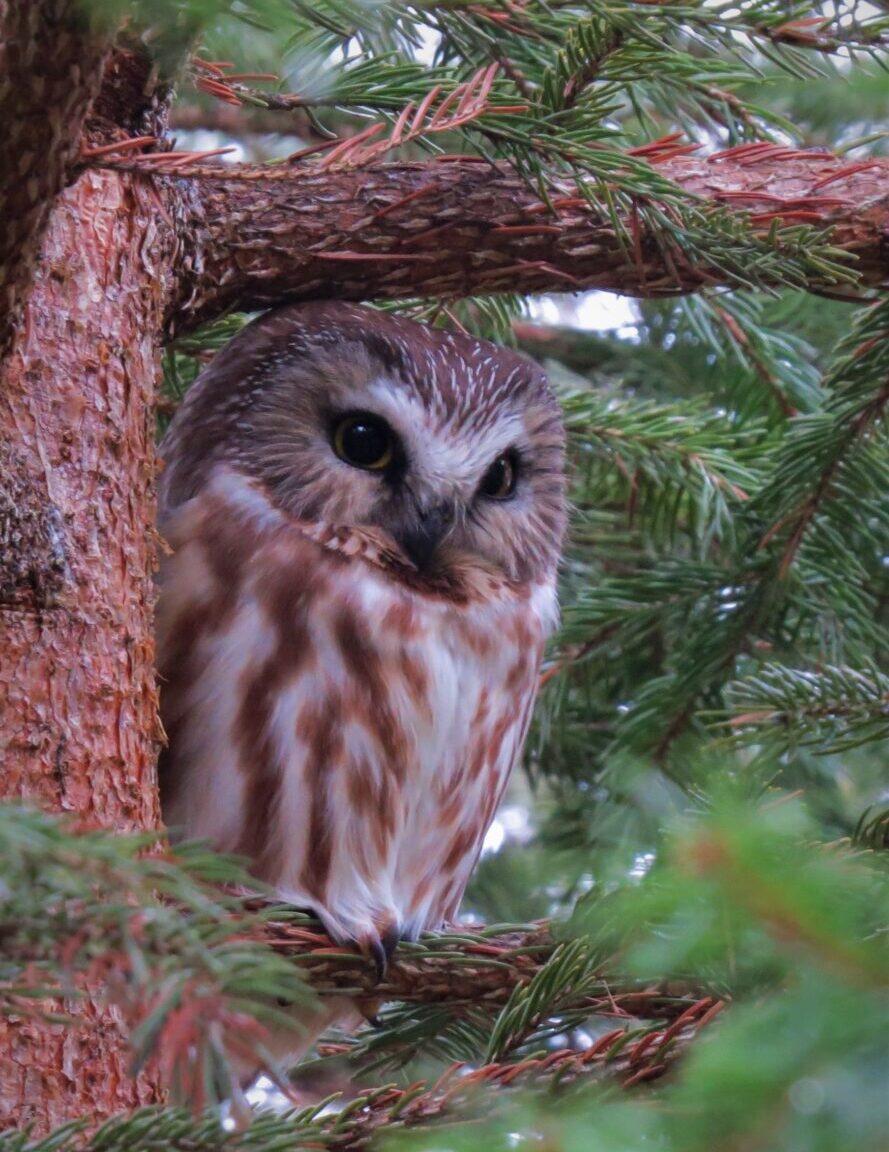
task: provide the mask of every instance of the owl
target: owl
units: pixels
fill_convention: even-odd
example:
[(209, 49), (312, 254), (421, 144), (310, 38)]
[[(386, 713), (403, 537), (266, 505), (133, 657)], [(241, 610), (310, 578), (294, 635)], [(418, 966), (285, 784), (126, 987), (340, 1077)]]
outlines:
[(167, 825), (247, 858), (254, 873), (286, 901), (314, 911), (335, 941), (359, 947), (383, 971), (395, 945), (453, 918), (527, 732), (545, 639), (557, 621), (556, 573), (565, 525), (564, 436), (559, 407), (540, 369), (521, 356), (480, 340), (346, 303), (319, 302), (280, 308), (254, 321), (220, 352), (192, 387), (161, 444), (160, 525), (171, 551), (162, 564), (157, 624), (162, 719), (169, 740), (160, 763), (161, 796)]

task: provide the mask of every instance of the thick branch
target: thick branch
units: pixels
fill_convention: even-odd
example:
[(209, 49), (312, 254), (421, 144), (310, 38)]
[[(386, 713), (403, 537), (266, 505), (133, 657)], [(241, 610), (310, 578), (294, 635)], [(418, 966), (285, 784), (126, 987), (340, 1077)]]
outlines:
[(43, 4), (30, 0), (0, 0), (0, 249), (0, 360), (7, 350), (33, 274), (34, 265), (53, 202), (65, 184), (70, 168), (78, 153), (83, 122), (101, 81), (107, 46), (86, 28), (73, 0), (52, 0)]
[[(363, 168), (322, 170), (308, 163), (270, 169), (179, 168), (165, 191), (171, 200), (186, 198), (191, 215), (180, 266), (180, 292), (168, 320), (171, 331), (180, 333), (229, 309), (255, 309), (284, 301), (321, 297), (357, 300), (425, 295), (445, 298), (492, 292), (532, 292), (597, 288), (641, 296), (662, 296), (692, 291), (726, 278), (718, 269), (693, 266), (675, 250), (665, 255), (637, 220), (626, 221), (634, 244), (621, 246), (610, 223), (593, 215), (570, 181), (554, 187), (552, 212), (510, 167), (456, 158), (427, 163), (396, 163)], [(659, 171), (710, 206), (721, 205), (750, 211), (756, 224), (766, 230), (774, 218), (832, 227), (831, 242), (851, 256), (865, 286), (882, 283), (889, 272), (889, 160), (850, 165), (832, 155), (746, 146), (716, 158), (674, 157), (659, 162)]]

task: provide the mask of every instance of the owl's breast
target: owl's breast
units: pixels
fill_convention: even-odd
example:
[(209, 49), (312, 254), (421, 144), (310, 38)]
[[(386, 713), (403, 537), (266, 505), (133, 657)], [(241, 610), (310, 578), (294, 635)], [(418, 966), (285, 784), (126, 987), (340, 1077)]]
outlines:
[(245, 495), (217, 490), (185, 507), (170, 531), (174, 552), (163, 572), (158, 635), (163, 717), (170, 741), (161, 770), (166, 819), (193, 836), (208, 837), (221, 849), (247, 855), (257, 876), (277, 887), (284, 898), (314, 908), (337, 937), (365, 942), (396, 933), (412, 935), (454, 913), (527, 730), (554, 591), (549, 585), (457, 601), (424, 595), (391, 579), (383, 569), (356, 556), (324, 546), (267, 509), (252, 490)]

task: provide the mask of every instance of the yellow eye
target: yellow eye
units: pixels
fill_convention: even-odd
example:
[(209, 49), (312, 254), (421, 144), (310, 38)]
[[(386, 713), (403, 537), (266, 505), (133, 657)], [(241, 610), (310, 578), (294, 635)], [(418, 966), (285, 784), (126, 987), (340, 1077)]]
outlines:
[(511, 497), (515, 490), (517, 481), (518, 463), (517, 454), (511, 449), (494, 460), (483, 477), (479, 490), (482, 495), (490, 499), (505, 500)]
[(379, 471), (385, 470), (393, 461), (395, 453), (395, 437), (388, 424), (380, 418), (368, 413), (353, 413), (341, 419), (335, 427), (333, 435), (333, 447), (338, 457), (352, 466), (366, 470)]

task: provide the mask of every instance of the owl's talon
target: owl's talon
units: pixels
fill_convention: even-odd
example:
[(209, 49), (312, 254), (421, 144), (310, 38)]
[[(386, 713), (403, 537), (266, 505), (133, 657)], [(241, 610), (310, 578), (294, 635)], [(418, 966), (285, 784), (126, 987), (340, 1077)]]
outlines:
[(382, 937), (382, 946), (386, 957), (387, 963), (391, 961), (399, 942), (401, 938), (401, 931), (397, 925), (391, 925), (384, 933)]
[(376, 974), (376, 983), (381, 983), (385, 977), (388, 965), (389, 953), (386, 949), (383, 942), (378, 938), (374, 938), (369, 944), (369, 948), (374, 965)]
[(381, 935), (375, 935), (362, 941), (356, 941), (358, 947), (362, 954), (373, 963), (376, 976), (376, 983), (380, 983), (385, 979), (391, 959), (400, 940), (400, 930), (397, 924), (390, 924)]

